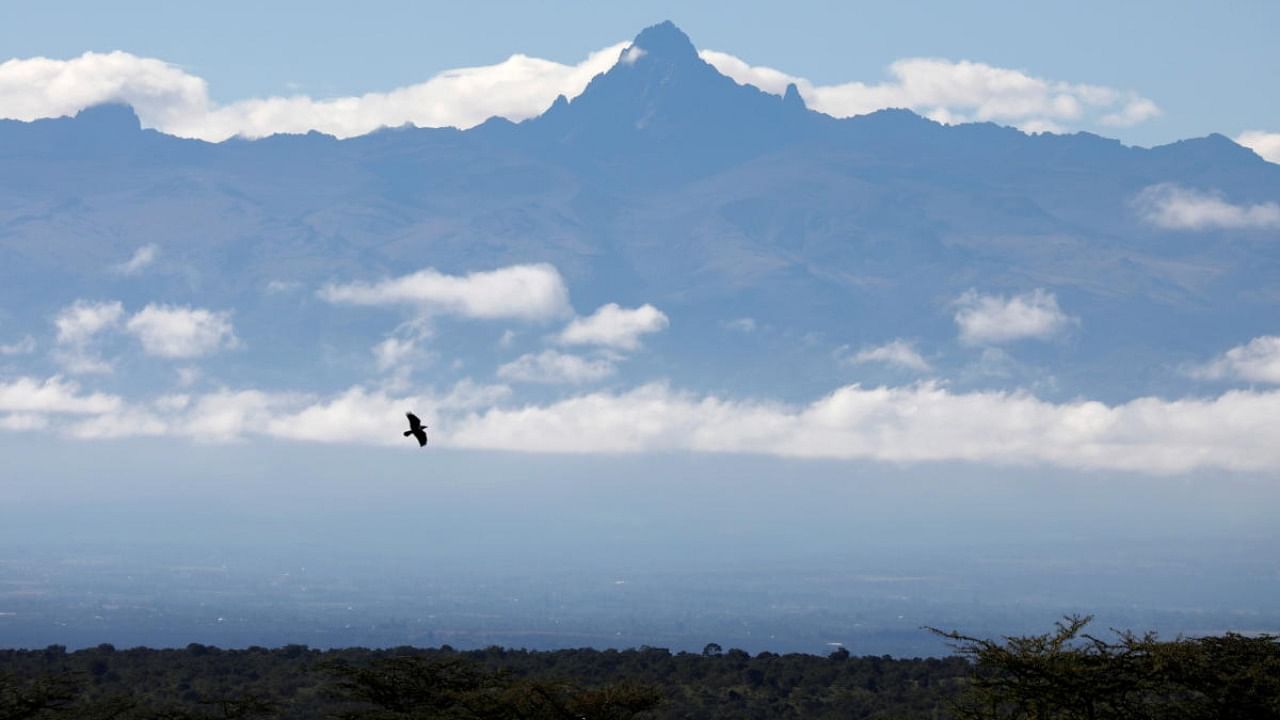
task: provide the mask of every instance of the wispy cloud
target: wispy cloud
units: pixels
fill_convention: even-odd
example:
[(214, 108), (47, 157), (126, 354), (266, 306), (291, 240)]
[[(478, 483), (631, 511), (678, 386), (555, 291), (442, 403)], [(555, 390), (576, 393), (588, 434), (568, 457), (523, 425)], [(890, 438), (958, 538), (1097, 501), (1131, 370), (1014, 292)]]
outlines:
[(538, 354), (529, 353), (499, 367), (496, 374), (502, 379), (515, 382), (527, 382), (553, 384), (582, 384), (600, 381), (614, 374), (617, 368), (612, 361), (604, 358), (592, 359), (570, 354), (561, 353), (554, 350), (546, 350)]
[(1251, 130), (1242, 133), (1235, 138), (1236, 143), (1251, 149), (1263, 158), (1273, 163), (1280, 163), (1280, 133)]
[(1280, 203), (1270, 202), (1246, 205), (1230, 203), (1220, 193), (1200, 191), (1170, 183), (1162, 183), (1145, 188), (1137, 196), (1134, 201), (1140, 215), (1145, 221), (1163, 228), (1176, 230), (1272, 228), (1280, 227)]
[(1039, 288), (1028, 293), (1007, 297), (1000, 295), (984, 295), (972, 290), (961, 295), (954, 303), (957, 309), (954, 318), (959, 329), (961, 342), (968, 344), (998, 344), (1027, 339), (1045, 340), (1057, 336), (1076, 324), (1078, 320), (1069, 316), (1059, 308), (1056, 297), (1051, 293)]
[(0, 356), (6, 356), (30, 354), (36, 350), (37, 344), (35, 340), (32, 336), (28, 335), (15, 342), (6, 344), (0, 344)]
[(1206, 365), (1194, 369), (1191, 375), (1207, 379), (1235, 379), (1253, 382), (1280, 384), (1280, 336), (1262, 336), (1253, 339), (1247, 344), (1233, 347)]
[(510, 266), (490, 271), (475, 272), (460, 276), (448, 275), (429, 268), (411, 274), (374, 283), (357, 283), (330, 285), (320, 291), (320, 297), (332, 303), (373, 306), (411, 306), (429, 314), (447, 314), (480, 319), (510, 319), (532, 321), (546, 321), (571, 314), (568, 290), (555, 266), (547, 264)]
[(154, 244), (147, 244), (138, 248), (128, 261), (112, 266), (115, 272), (125, 275), (135, 275), (153, 263), (159, 254), (159, 247)]
[(668, 316), (650, 304), (631, 309), (621, 307), (613, 302), (602, 306), (589, 316), (574, 319), (559, 335), (559, 342), (570, 345), (594, 345), (629, 351), (639, 348), (641, 336), (662, 331), (669, 326)]
[(883, 345), (864, 349), (852, 356), (851, 361), (857, 363), (880, 363), (892, 365), (922, 372), (926, 372), (931, 369), (929, 363), (917, 352), (912, 343), (900, 339), (896, 339)]
[(808, 108), (837, 117), (849, 117), (887, 108), (907, 108), (943, 123), (991, 121), (1015, 125), (1028, 131), (1055, 131), (1092, 125), (1127, 127), (1157, 117), (1161, 111), (1154, 102), (1135, 93), (1104, 86), (1048, 80), (1021, 71), (977, 62), (930, 58), (907, 58), (893, 62), (887, 69), (889, 78), (879, 83), (852, 82), (822, 86), (773, 68), (751, 65), (728, 53), (703, 49), (701, 57), (728, 77), (778, 95), (794, 82)]

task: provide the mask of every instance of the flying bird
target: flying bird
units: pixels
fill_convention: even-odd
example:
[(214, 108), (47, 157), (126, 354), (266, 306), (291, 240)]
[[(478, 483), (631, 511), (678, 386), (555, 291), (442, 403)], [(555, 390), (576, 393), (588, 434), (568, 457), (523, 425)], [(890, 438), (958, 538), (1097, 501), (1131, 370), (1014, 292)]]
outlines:
[(409, 429), (402, 434), (406, 437), (412, 436), (416, 438), (421, 448), (427, 445), (428, 439), (425, 430), (427, 426), (423, 425), (418, 417), (414, 414), (410, 412), (405, 412), (409, 422)]

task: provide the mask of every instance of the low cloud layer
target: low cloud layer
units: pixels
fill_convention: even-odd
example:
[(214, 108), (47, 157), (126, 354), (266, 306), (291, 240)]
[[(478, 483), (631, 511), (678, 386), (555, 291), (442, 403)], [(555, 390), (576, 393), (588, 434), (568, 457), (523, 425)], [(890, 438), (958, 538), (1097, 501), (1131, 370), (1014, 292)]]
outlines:
[(1042, 289), (1036, 289), (1028, 293), (1007, 297), (1000, 295), (984, 295), (971, 290), (955, 301), (956, 311), (954, 318), (959, 330), (960, 340), (967, 344), (998, 344), (1029, 339), (1048, 340), (1061, 334), (1078, 322), (1060, 309), (1054, 295)]
[(589, 316), (575, 319), (559, 334), (559, 342), (569, 345), (593, 345), (629, 351), (638, 349), (643, 335), (659, 332), (668, 327), (669, 319), (663, 312), (648, 304), (633, 309), (623, 308), (613, 302), (602, 306)]
[(1260, 229), (1280, 227), (1280, 203), (1235, 204), (1228, 201), (1219, 193), (1202, 191), (1169, 183), (1163, 183), (1145, 188), (1134, 201), (1140, 215), (1145, 221), (1162, 228), (1175, 230), (1230, 229)]
[(510, 266), (490, 271), (475, 272), (459, 276), (444, 274), (429, 268), (407, 275), (375, 282), (331, 285), (321, 290), (320, 297), (332, 303), (371, 306), (407, 306), (416, 308), (427, 314), (455, 315), (475, 319), (509, 319), (531, 321), (545, 321), (572, 314), (567, 287), (555, 267), (548, 264)]
[[(12, 432), (48, 425), (77, 438), (103, 438), (142, 435), (186, 437), (201, 441), (227, 441), (256, 436), (306, 441), (403, 445), (399, 432), (405, 409), (413, 408), (431, 425), (443, 447), (549, 453), (709, 452), (905, 463), (958, 461), (1173, 474), (1202, 469), (1280, 471), (1280, 444), (1274, 443), (1274, 418), (1280, 415), (1280, 392), (1233, 391), (1214, 398), (1141, 398), (1113, 406), (1093, 401), (1049, 402), (1022, 392), (953, 392), (936, 383), (870, 388), (847, 385), (809, 404), (797, 405), (678, 392), (662, 384), (643, 385), (628, 391), (580, 394), (545, 404), (510, 404), (509, 388), (462, 382), (447, 391), (400, 395), (358, 386), (329, 397), (228, 389), (196, 396), (172, 395), (128, 405), (115, 396), (82, 393), (78, 386), (55, 377), (44, 381), (23, 377), (0, 386), (0, 427)], [(47, 417), (74, 414), (84, 418), (62, 417), (50, 424)]]
[[(139, 57), (126, 52), (86, 53), (73, 59), (16, 58), (0, 64), (0, 117), (24, 120), (71, 115), (87, 107), (114, 101), (133, 105), (144, 125), (177, 136), (219, 141), (236, 136), (255, 138), (278, 133), (303, 133), (314, 130), (346, 138), (408, 123), (421, 127), (472, 127), (495, 115), (519, 121), (542, 113), (558, 95), (577, 97), (593, 77), (619, 62), (634, 63), (643, 58), (643, 51), (618, 42), (591, 53), (577, 64), (567, 64), (516, 54), (497, 64), (443, 71), (418, 84), (363, 95), (323, 99), (299, 95), (252, 98), (221, 105), (211, 99), (207, 81), (161, 59)], [(1152, 101), (1137, 94), (1104, 86), (1049, 80), (1022, 71), (975, 62), (928, 58), (906, 58), (890, 64), (884, 81), (820, 85), (776, 69), (752, 65), (728, 53), (704, 49), (700, 56), (730, 78), (780, 95), (793, 81), (810, 108), (841, 118), (891, 107), (907, 107), (942, 122), (997, 121), (1032, 131), (1131, 126), (1160, 115), (1160, 110)]]
[(1208, 364), (1193, 371), (1194, 376), (1216, 380), (1229, 379), (1276, 384), (1280, 384), (1280, 336), (1263, 336), (1255, 338), (1246, 344), (1232, 348)]
[(1088, 126), (1126, 127), (1138, 124), (1161, 115), (1156, 103), (1137, 94), (1103, 86), (1047, 80), (1019, 70), (991, 66), (983, 63), (932, 58), (909, 58), (896, 61), (887, 68), (888, 79), (878, 83), (851, 82), (831, 85), (816, 85), (805, 79), (769, 67), (753, 66), (730, 54), (706, 50), (700, 53), (703, 59), (739, 83), (753, 85), (773, 94), (783, 94), (788, 84), (795, 83), (808, 108), (836, 117), (849, 117), (887, 108), (907, 108), (943, 123), (990, 121), (1013, 125), (1030, 132), (1057, 131)]

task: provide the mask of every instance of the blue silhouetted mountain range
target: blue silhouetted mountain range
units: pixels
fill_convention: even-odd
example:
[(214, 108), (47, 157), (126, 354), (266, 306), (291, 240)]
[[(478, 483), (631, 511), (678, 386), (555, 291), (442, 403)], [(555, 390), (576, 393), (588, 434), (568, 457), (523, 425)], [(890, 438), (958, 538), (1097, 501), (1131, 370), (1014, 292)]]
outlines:
[[(608, 302), (657, 305), (672, 321), (609, 382), (621, 385), (662, 376), (684, 387), (788, 398), (808, 397), (845, 382), (906, 383), (921, 375), (890, 366), (848, 363), (851, 353), (899, 338), (911, 341), (940, 377), (964, 386), (1028, 387), (1043, 395), (1114, 397), (1220, 391), (1219, 384), (1189, 385), (1188, 368), (1259, 335), (1280, 334), (1280, 227), (1164, 228), (1145, 219), (1138, 201), (1146, 188), (1167, 184), (1243, 206), (1280, 201), (1280, 168), (1218, 134), (1147, 149), (1086, 133), (1033, 135), (988, 123), (945, 126), (898, 108), (840, 120), (807, 109), (793, 86), (783, 98), (737, 84), (700, 59), (688, 37), (669, 22), (641, 31), (629, 55), (571, 100), (559, 98), (540, 116), (517, 124), (497, 118), (469, 130), (396, 128), (342, 141), (317, 133), (209, 143), (144, 130), (128, 106), (96, 106), (72, 118), (0, 123), (0, 343), (29, 332), (51, 348), (50, 317), (75, 299), (121, 299), (130, 310), (155, 301), (232, 310), (243, 349), (212, 361), (212, 373), (229, 384), (322, 387), (342, 386), (397, 320), (389, 311), (334, 308), (314, 295), (322, 284), (402, 275), (426, 267), (458, 273), (528, 262), (550, 262), (565, 276), (579, 314)], [(958, 342), (954, 301), (968, 291), (1008, 297), (1040, 289), (1052, 294), (1074, 324), (1055, 338), (985, 346)], [(437, 371), (483, 378), (518, 352), (535, 350), (555, 328), (522, 329), (515, 347), (498, 350), (494, 340), (505, 326), (444, 321), (431, 342), (466, 361)], [(109, 271), (147, 243), (160, 248), (155, 264), (134, 276)], [(45, 361), (39, 355), (1, 359), (12, 368)]]

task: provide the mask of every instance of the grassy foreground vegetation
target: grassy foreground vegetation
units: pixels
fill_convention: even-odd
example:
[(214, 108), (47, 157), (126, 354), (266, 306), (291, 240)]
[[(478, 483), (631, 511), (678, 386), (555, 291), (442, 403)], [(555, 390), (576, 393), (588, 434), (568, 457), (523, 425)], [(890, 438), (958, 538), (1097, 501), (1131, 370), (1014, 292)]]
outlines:
[(1068, 617), (1048, 634), (990, 640), (934, 630), (954, 642), (958, 654), (948, 658), (904, 659), (853, 656), (841, 648), (827, 657), (796, 654), (748, 653), (711, 644), (701, 653), (671, 653), (664, 649), (523, 651), (494, 648), (472, 651), (415, 648), (315, 650), (300, 646), (226, 650), (195, 644), (183, 649), (116, 649), (108, 645), (72, 652), (60, 647), (0, 651), (0, 720), (52, 718), (188, 720), (198, 718), (335, 718), (355, 720), (446, 718), (454, 720), (688, 718), (856, 718), (1111, 719), (1280, 718), (1280, 637), (1235, 635), (1162, 641), (1153, 636), (1119, 632), (1110, 642), (1084, 632), (1088, 618)]

